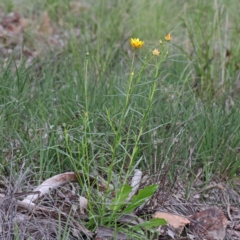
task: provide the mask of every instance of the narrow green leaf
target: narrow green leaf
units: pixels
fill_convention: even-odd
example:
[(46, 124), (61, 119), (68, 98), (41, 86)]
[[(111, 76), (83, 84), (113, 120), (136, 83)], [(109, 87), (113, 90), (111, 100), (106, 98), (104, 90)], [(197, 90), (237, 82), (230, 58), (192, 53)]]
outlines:
[(157, 184), (153, 184), (155, 185), (147, 186), (145, 189), (139, 190), (138, 194), (135, 196), (133, 198), (129, 204), (124, 210), (123, 213), (127, 214), (132, 212), (135, 209), (143, 204), (147, 199), (153, 195), (156, 190), (157, 190), (158, 186)]
[(154, 227), (159, 227), (161, 225), (166, 225), (167, 223), (168, 222), (164, 219), (156, 218), (152, 219), (148, 220), (150, 221), (146, 221), (138, 225), (137, 226), (137, 227), (141, 227), (146, 229), (150, 229)]

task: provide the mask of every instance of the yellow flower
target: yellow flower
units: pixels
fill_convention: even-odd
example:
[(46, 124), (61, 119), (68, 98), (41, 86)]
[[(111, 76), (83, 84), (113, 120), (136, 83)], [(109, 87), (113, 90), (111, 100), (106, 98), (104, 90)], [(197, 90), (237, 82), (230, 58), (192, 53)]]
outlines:
[(169, 34), (165, 36), (165, 40), (167, 41), (171, 41), (172, 39), (171, 34), (170, 36), (170, 32)]
[(160, 51), (158, 49), (154, 49), (152, 53), (154, 54), (152, 55), (159, 56), (160, 55)]
[(136, 49), (137, 49), (141, 48), (144, 44), (144, 41), (139, 40), (139, 38), (131, 38), (130, 41), (131, 46)]

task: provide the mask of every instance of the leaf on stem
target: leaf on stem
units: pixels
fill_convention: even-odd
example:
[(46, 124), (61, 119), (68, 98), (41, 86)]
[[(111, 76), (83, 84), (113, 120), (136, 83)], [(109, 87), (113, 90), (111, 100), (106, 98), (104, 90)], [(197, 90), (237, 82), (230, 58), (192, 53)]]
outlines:
[(157, 190), (158, 186), (157, 184), (153, 184), (155, 185), (147, 186), (145, 189), (139, 190), (138, 194), (135, 196), (133, 198), (127, 207), (123, 211), (125, 214), (130, 213), (135, 209), (143, 204), (147, 199), (153, 195), (156, 190)]
[(127, 199), (129, 195), (132, 190), (132, 187), (128, 185), (124, 185), (117, 194), (115, 199), (113, 199), (112, 204), (110, 207), (110, 209), (114, 211), (118, 211), (122, 206), (126, 205), (126, 199)]

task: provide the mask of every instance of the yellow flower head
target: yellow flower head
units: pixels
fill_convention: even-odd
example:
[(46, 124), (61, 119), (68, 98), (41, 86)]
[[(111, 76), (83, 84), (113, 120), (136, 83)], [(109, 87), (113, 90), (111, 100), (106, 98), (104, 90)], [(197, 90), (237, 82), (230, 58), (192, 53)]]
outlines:
[(154, 54), (152, 55), (159, 56), (160, 55), (160, 51), (158, 49), (154, 49), (152, 53)]
[(130, 41), (131, 46), (136, 49), (137, 49), (141, 48), (144, 44), (144, 41), (139, 40), (139, 38), (131, 38)]
[(167, 41), (171, 41), (172, 39), (171, 34), (170, 36), (170, 32), (169, 34), (165, 36), (165, 40)]

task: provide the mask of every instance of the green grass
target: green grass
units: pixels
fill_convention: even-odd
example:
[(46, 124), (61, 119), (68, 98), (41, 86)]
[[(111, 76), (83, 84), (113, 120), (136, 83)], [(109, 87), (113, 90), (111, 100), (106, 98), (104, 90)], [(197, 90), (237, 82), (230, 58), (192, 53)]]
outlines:
[[(201, 167), (204, 173), (203, 179), (206, 184), (215, 177), (229, 179), (239, 175), (240, 160), (239, 151), (240, 138), (239, 134), (240, 104), (236, 85), (239, 80), (239, 13), (240, 1), (218, 0), (212, 1), (202, 0), (186, 1), (182, 4), (177, 1), (150, 1), (141, 0), (136, 2), (125, 0), (87, 1), (87, 8), (72, 15), (70, 9), (69, 1), (37, 1), (21, 0), (1, 3), (3, 11), (17, 10), (27, 17), (34, 16), (40, 19), (42, 12), (48, 11), (60, 37), (64, 32), (68, 34), (64, 47), (44, 45), (44, 52), (27, 68), (24, 56), (17, 60), (13, 55), (5, 62), (1, 59), (0, 72), (0, 146), (1, 154), (0, 158), (1, 174), (6, 175), (11, 170), (18, 172), (24, 162), (25, 168), (30, 167), (35, 174), (32, 179), (40, 181), (62, 172), (84, 170), (83, 194), (89, 199), (89, 213), (92, 218), (89, 225), (91, 231), (103, 223), (102, 217), (106, 216), (108, 195), (101, 197), (94, 193), (88, 177), (90, 173), (98, 174), (103, 177), (118, 190), (131, 179), (134, 169), (147, 170), (150, 175), (160, 175), (167, 166), (167, 181), (174, 181), (176, 172), (181, 172), (182, 176), (195, 176)], [(129, 44), (129, 37), (138, 37), (146, 42), (144, 47), (137, 52), (132, 64), (133, 51)], [(26, 45), (42, 50), (42, 45), (33, 36), (26, 40)], [(163, 38), (170, 31), (174, 39), (169, 45), (169, 52), (165, 59), (166, 43)], [(160, 58), (150, 56), (155, 47), (162, 49)], [(27, 37), (33, 34), (31, 28), (25, 32)], [(158, 43), (161, 38), (163, 44)], [(79, 35), (75, 34), (78, 29)]]

